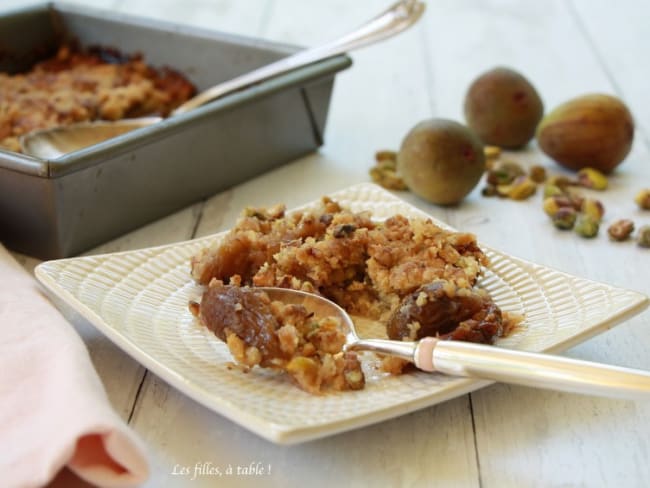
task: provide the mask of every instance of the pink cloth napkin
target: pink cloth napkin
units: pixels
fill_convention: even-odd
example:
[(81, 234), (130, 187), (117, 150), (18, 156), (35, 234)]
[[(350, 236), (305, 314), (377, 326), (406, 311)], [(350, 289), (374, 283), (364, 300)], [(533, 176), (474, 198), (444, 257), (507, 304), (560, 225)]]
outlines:
[(35, 280), (18, 265), (10, 254), (0, 244), (0, 460), (1, 486), (6, 487), (38, 487), (47, 484), (62, 468), (67, 467), (82, 479), (98, 486), (115, 487), (135, 486), (145, 481), (148, 475), (148, 463), (141, 443), (112, 408), (82, 340), (56, 309), (41, 293)]

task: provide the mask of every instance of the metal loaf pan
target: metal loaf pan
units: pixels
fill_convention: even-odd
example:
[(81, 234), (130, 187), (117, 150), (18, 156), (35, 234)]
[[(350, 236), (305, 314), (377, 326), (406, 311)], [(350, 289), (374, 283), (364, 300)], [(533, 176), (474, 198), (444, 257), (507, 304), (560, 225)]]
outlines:
[[(314, 150), (321, 145), (335, 73), (351, 65), (348, 56), (337, 56), (239, 92), (190, 112), (53, 160), (45, 160), (0, 150), (0, 241), (14, 250), (43, 259), (69, 257)], [(157, 67), (170, 66), (182, 72), (201, 90), (291, 53), (295, 48), (262, 41), (58, 3), (49, 4), (16, 11), (0, 17), (0, 72), (14, 72), (27, 69), (37, 59), (52, 54), (63, 39), (77, 39), (82, 46), (99, 45), (114, 47), (125, 53), (142, 53), (147, 63)]]

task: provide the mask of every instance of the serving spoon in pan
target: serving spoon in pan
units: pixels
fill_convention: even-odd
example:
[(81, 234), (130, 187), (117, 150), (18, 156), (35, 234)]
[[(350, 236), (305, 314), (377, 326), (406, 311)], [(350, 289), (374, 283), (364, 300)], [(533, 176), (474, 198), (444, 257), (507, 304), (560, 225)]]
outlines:
[(346, 351), (368, 351), (395, 356), (413, 362), (418, 369), (429, 372), (438, 372), (454, 376), (475, 378), (569, 392), (630, 399), (650, 399), (650, 372), (622, 367), (595, 363), (547, 354), (508, 349), (495, 346), (427, 337), (415, 342), (378, 339), (362, 339), (357, 335), (354, 323), (346, 311), (331, 301), (318, 295), (290, 289), (267, 287), (255, 288), (264, 291), (272, 301), (278, 301), (288, 304), (300, 304), (317, 317), (333, 316), (339, 319), (346, 332)]
[[(204, 91), (182, 104), (173, 111), (171, 116), (182, 114), (209, 102), (285, 73), (346, 52), (366, 46), (393, 36), (412, 26), (421, 16), (425, 9), (425, 4), (416, 0), (402, 0), (393, 5), (385, 11), (353, 31), (335, 40), (320, 46), (306, 49), (217, 85)], [(146, 117), (135, 119), (125, 119), (114, 121), (102, 121), (86, 122), (37, 131), (23, 135), (20, 139), (21, 148), (24, 153), (41, 158), (55, 158), (76, 150), (101, 142), (129, 131), (154, 124), (164, 119), (160, 117)]]

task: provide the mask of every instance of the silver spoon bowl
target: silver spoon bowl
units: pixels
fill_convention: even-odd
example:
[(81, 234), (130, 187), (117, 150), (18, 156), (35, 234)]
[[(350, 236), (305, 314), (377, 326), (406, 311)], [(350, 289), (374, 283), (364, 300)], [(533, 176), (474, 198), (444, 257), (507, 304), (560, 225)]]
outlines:
[[(214, 100), (291, 71), (377, 42), (393, 36), (412, 26), (422, 15), (425, 9), (425, 4), (416, 0), (402, 0), (393, 5), (385, 11), (353, 31), (335, 40), (320, 46), (307, 49), (224, 82), (206, 90), (187, 101), (174, 110), (170, 116), (182, 114)], [(161, 122), (162, 117), (146, 117), (138, 119), (125, 119), (114, 121), (86, 122), (37, 131), (21, 136), (20, 141), (22, 153), (46, 159), (54, 159), (68, 153), (81, 149), (135, 129)]]
[(438, 372), (454, 376), (475, 378), (569, 392), (630, 399), (650, 399), (650, 372), (572, 359), (565, 357), (507, 349), (501, 347), (427, 337), (415, 342), (378, 339), (362, 339), (357, 335), (354, 322), (348, 313), (338, 305), (318, 295), (284, 288), (260, 287), (271, 299), (290, 304), (299, 304), (318, 317), (332, 316), (339, 319), (346, 332), (346, 351), (368, 351), (400, 357), (413, 363), (421, 370), (429, 372)]

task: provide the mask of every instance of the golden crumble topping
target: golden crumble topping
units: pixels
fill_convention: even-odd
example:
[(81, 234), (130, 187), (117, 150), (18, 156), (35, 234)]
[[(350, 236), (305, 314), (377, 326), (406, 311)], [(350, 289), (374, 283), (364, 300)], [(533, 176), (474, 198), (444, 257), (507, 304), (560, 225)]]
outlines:
[(54, 57), (36, 64), (29, 72), (16, 74), (0, 73), (0, 148), (20, 152), (19, 137), (31, 131), (97, 119), (112, 120), (155, 114), (165, 116), (195, 93), (195, 87), (178, 72), (167, 68), (157, 70), (145, 64), (141, 56), (125, 57), (115, 50), (97, 48), (82, 52), (69, 46), (62, 46)]
[(351, 313), (374, 318), (385, 317), (395, 309), (402, 298), (419, 287), (436, 279), (445, 279), (462, 288), (472, 288), (488, 260), (479, 248), (473, 235), (444, 230), (426, 219), (409, 219), (399, 214), (380, 223), (373, 221), (368, 213), (354, 213), (325, 197), (317, 210), (286, 214), (283, 206), (267, 209), (248, 209), (223, 240), (201, 251), (192, 261), (192, 275), (200, 284), (206, 284), (214, 277), (227, 283), (233, 275), (240, 276), (244, 284), (259, 286), (274, 286), (299, 289), (320, 294), (338, 303)]

